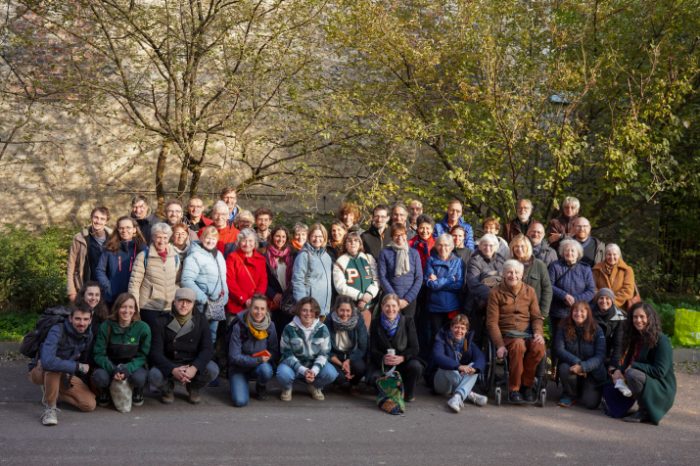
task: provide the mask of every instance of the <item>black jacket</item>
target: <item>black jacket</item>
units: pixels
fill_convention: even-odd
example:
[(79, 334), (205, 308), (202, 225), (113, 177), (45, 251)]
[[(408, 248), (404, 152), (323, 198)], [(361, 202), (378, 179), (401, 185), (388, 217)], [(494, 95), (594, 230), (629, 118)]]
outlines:
[(388, 225), (384, 231), (382, 236), (373, 224), (369, 229), (361, 234), (361, 237), (363, 242), (364, 252), (370, 254), (378, 261), (382, 249), (391, 243), (392, 239), (391, 233), (391, 229)]
[(606, 367), (612, 367), (619, 368), (620, 366), (623, 348), (624, 330), (624, 324), (626, 319), (623, 313), (613, 305), (606, 314), (601, 314), (597, 304), (592, 304), (591, 310), (599, 326), (602, 330), (604, 334), (606, 342), (606, 357), (605, 361)]
[(386, 354), (388, 349), (392, 348), (396, 350), (396, 355), (404, 356), (407, 361), (418, 356), (419, 352), (419, 346), (414, 319), (402, 315), (396, 334), (390, 338), (381, 324), (381, 317), (378, 317), (373, 320), (370, 327), (370, 363), (376, 368), (381, 368), (383, 359)]
[(194, 365), (200, 373), (205, 370), (207, 363), (213, 359), (213, 350), (209, 326), (205, 315), (194, 311), (191, 320), (181, 327), (172, 314), (160, 319), (153, 330), (150, 358), (153, 365), (157, 367), (165, 375), (170, 374), (174, 368), (183, 365)]

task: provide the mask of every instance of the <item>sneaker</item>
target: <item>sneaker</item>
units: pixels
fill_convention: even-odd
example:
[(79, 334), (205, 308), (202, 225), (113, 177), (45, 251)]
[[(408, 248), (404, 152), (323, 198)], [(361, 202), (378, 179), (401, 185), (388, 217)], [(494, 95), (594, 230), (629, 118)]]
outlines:
[(534, 403), (535, 399), (534, 390), (530, 387), (523, 386), (522, 388), (521, 386), (521, 392), (523, 395), (524, 401), (528, 403)]
[(256, 398), (261, 401), (263, 401), (267, 399), (268, 398), (266, 385), (256, 383), (255, 388)]
[(192, 404), (196, 404), (194, 405), (201, 403), (201, 396), (198, 388), (194, 388), (190, 385), (188, 384), (187, 388), (188, 396), (188, 401)]
[(307, 384), (307, 389), (311, 396), (314, 400), (321, 401), (325, 400), (325, 397), (321, 390), (321, 389), (316, 388), (313, 384)]
[(513, 404), (522, 404), (523, 400), (522, 396), (519, 391), (511, 391), (509, 394), (509, 402)]
[(458, 394), (454, 394), (447, 402), (448, 407), (454, 411), (455, 413), (459, 413), (460, 412), (463, 405), (463, 401), (461, 396)]
[(567, 396), (562, 396), (558, 402), (559, 407), (569, 408), (574, 405), (574, 400)]
[(41, 421), (43, 425), (48, 426), (52, 426), (57, 425), (58, 422), (57, 417), (57, 413), (59, 409), (55, 407), (47, 407), (44, 411), (42, 415)]
[(481, 407), (485, 406), (487, 404), (488, 400), (486, 396), (476, 393), (472, 390), (467, 396), (467, 400), (471, 402), (475, 405)]
[(144, 403), (144, 399), (143, 388), (133, 388), (132, 397), (132, 405), (135, 406), (142, 406)]
[(168, 382), (162, 390), (161, 393), (161, 402), (165, 404), (171, 404), (175, 401), (174, 390), (174, 386), (173, 382)]
[(110, 405), (111, 401), (110, 392), (105, 389), (106, 390), (101, 390), (97, 397), (96, 401), (98, 406), (103, 407), (107, 407)]
[(288, 389), (283, 389), (280, 396), (280, 400), (283, 401), (288, 402), (292, 400), (292, 389), (290, 388)]

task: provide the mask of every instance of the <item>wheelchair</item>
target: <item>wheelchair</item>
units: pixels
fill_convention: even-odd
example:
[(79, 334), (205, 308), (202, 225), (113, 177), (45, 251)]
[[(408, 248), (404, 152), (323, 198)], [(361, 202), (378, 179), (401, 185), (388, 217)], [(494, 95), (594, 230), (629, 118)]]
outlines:
[[(509, 377), (508, 358), (498, 359), (496, 355), (497, 348), (490, 338), (486, 338), (485, 348), (484, 350), (487, 361), (486, 369), (479, 381), (482, 392), (490, 395), (493, 399), (495, 404), (499, 406), (508, 398), (508, 381)], [(532, 388), (536, 396), (534, 403), (528, 403), (541, 407), (545, 406), (547, 399), (547, 387), (551, 372), (550, 369), (551, 361), (548, 350), (542, 359), (539, 363), (536, 369), (534, 384)]]

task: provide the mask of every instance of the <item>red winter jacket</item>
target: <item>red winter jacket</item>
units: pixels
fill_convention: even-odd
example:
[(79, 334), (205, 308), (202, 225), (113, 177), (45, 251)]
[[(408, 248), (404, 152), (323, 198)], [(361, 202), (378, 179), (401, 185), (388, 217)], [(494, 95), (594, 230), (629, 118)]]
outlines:
[(267, 287), (267, 275), (265, 258), (255, 250), (251, 257), (246, 257), (240, 249), (237, 249), (229, 254), (226, 260), (226, 279), (229, 292), (229, 300), (226, 306), (227, 312), (234, 314), (238, 313), (245, 309), (247, 300), (251, 298), (255, 293), (265, 294)]
[(408, 242), (410, 247), (416, 249), (419, 254), (423, 270), (427, 269), (426, 268), (427, 261), (433, 248), (435, 244), (435, 238), (432, 236), (426, 241), (422, 239), (417, 235)]

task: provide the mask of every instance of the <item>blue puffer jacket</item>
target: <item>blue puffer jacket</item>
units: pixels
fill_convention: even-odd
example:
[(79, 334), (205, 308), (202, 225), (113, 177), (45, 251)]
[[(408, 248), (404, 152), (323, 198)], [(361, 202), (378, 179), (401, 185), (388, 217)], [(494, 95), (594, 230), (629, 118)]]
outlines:
[(396, 252), (390, 247), (382, 249), (378, 263), (378, 274), (380, 283), (382, 288), (386, 294), (393, 293), (410, 303), (416, 299), (422, 285), (423, 273), (419, 254), (414, 248), (408, 248), (410, 272), (400, 276), (395, 276), (396, 260)]
[(39, 355), (42, 367), (45, 371), (58, 372), (73, 374), (77, 372), (79, 362), (85, 362), (87, 355), (87, 351), (91, 344), (93, 337), (90, 327), (82, 334), (78, 333), (67, 318), (63, 323), (55, 324), (49, 331), (45, 339), (40, 348)]
[[(473, 229), (470, 224), (469, 224), (460, 217), (458, 224), (465, 229), (465, 233), (464, 246), (468, 248), (472, 251), (476, 250), (475, 249), (475, 245), (473, 237)], [(441, 221), (435, 225), (433, 235), (436, 239), (439, 236), (444, 233), (450, 233), (450, 227), (448, 226), (447, 215), (445, 215)]]
[(228, 288), (226, 285), (226, 264), (223, 255), (215, 248), (213, 253), (208, 251), (201, 246), (201, 242), (197, 241), (192, 243), (188, 254), (184, 261), (181, 279), (181, 286), (196, 291), (197, 296), (196, 299), (197, 303), (204, 304), (208, 299), (215, 300), (219, 298), (223, 291), (224, 302), (228, 302)]
[(580, 364), (584, 372), (591, 375), (594, 381), (601, 384), (606, 381), (607, 376), (604, 363), (606, 348), (605, 336), (602, 330), (597, 325), (595, 334), (592, 341), (588, 342), (583, 339), (583, 329), (580, 327), (576, 327), (576, 338), (571, 340), (566, 340), (566, 325), (561, 325), (557, 331), (554, 340), (554, 354), (559, 360), (571, 366)]
[(299, 253), (295, 258), (291, 281), (294, 300), (298, 301), (305, 297), (310, 296), (317, 300), (321, 308), (321, 315), (324, 316), (330, 312), (332, 295), (332, 260), (325, 248), (316, 249), (307, 242)]
[(563, 318), (568, 316), (570, 307), (564, 301), (565, 295), (570, 294), (577, 301), (582, 301), (589, 302), (595, 294), (596, 290), (591, 269), (588, 265), (578, 262), (569, 268), (565, 261), (560, 259), (552, 263), (548, 268), (553, 291), (553, 297), (550, 309), (550, 317), (559, 318)]
[(279, 358), (279, 343), (275, 325), (271, 322), (267, 330), (268, 336), (264, 339), (257, 339), (253, 337), (245, 321), (248, 311), (244, 311), (237, 315), (231, 323), (231, 333), (229, 342), (228, 357), (228, 367), (229, 375), (235, 373), (246, 373), (255, 368), (263, 361), (257, 357), (253, 357), (252, 355), (265, 350), (271, 353), (269, 364), (275, 364)]
[(107, 250), (103, 251), (97, 266), (96, 277), (104, 294), (104, 301), (109, 304), (113, 303), (117, 296), (122, 293), (128, 291), (128, 287), (132, 269), (137, 255), (143, 248), (136, 249), (135, 242), (133, 241), (121, 241), (118, 252), (112, 252)]
[[(461, 291), (464, 281), (464, 264), (461, 259), (453, 254), (446, 260), (440, 259), (437, 254), (432, 254), (427, 261), (426, 269), (424, 274), (425, 284), (428, 290), (428, 311), (437, 313), (444, 312), (449, 312), (461, 309)], [(428, 280), (428, 277), (433, 274), (437, 276), (437, 280)]]

